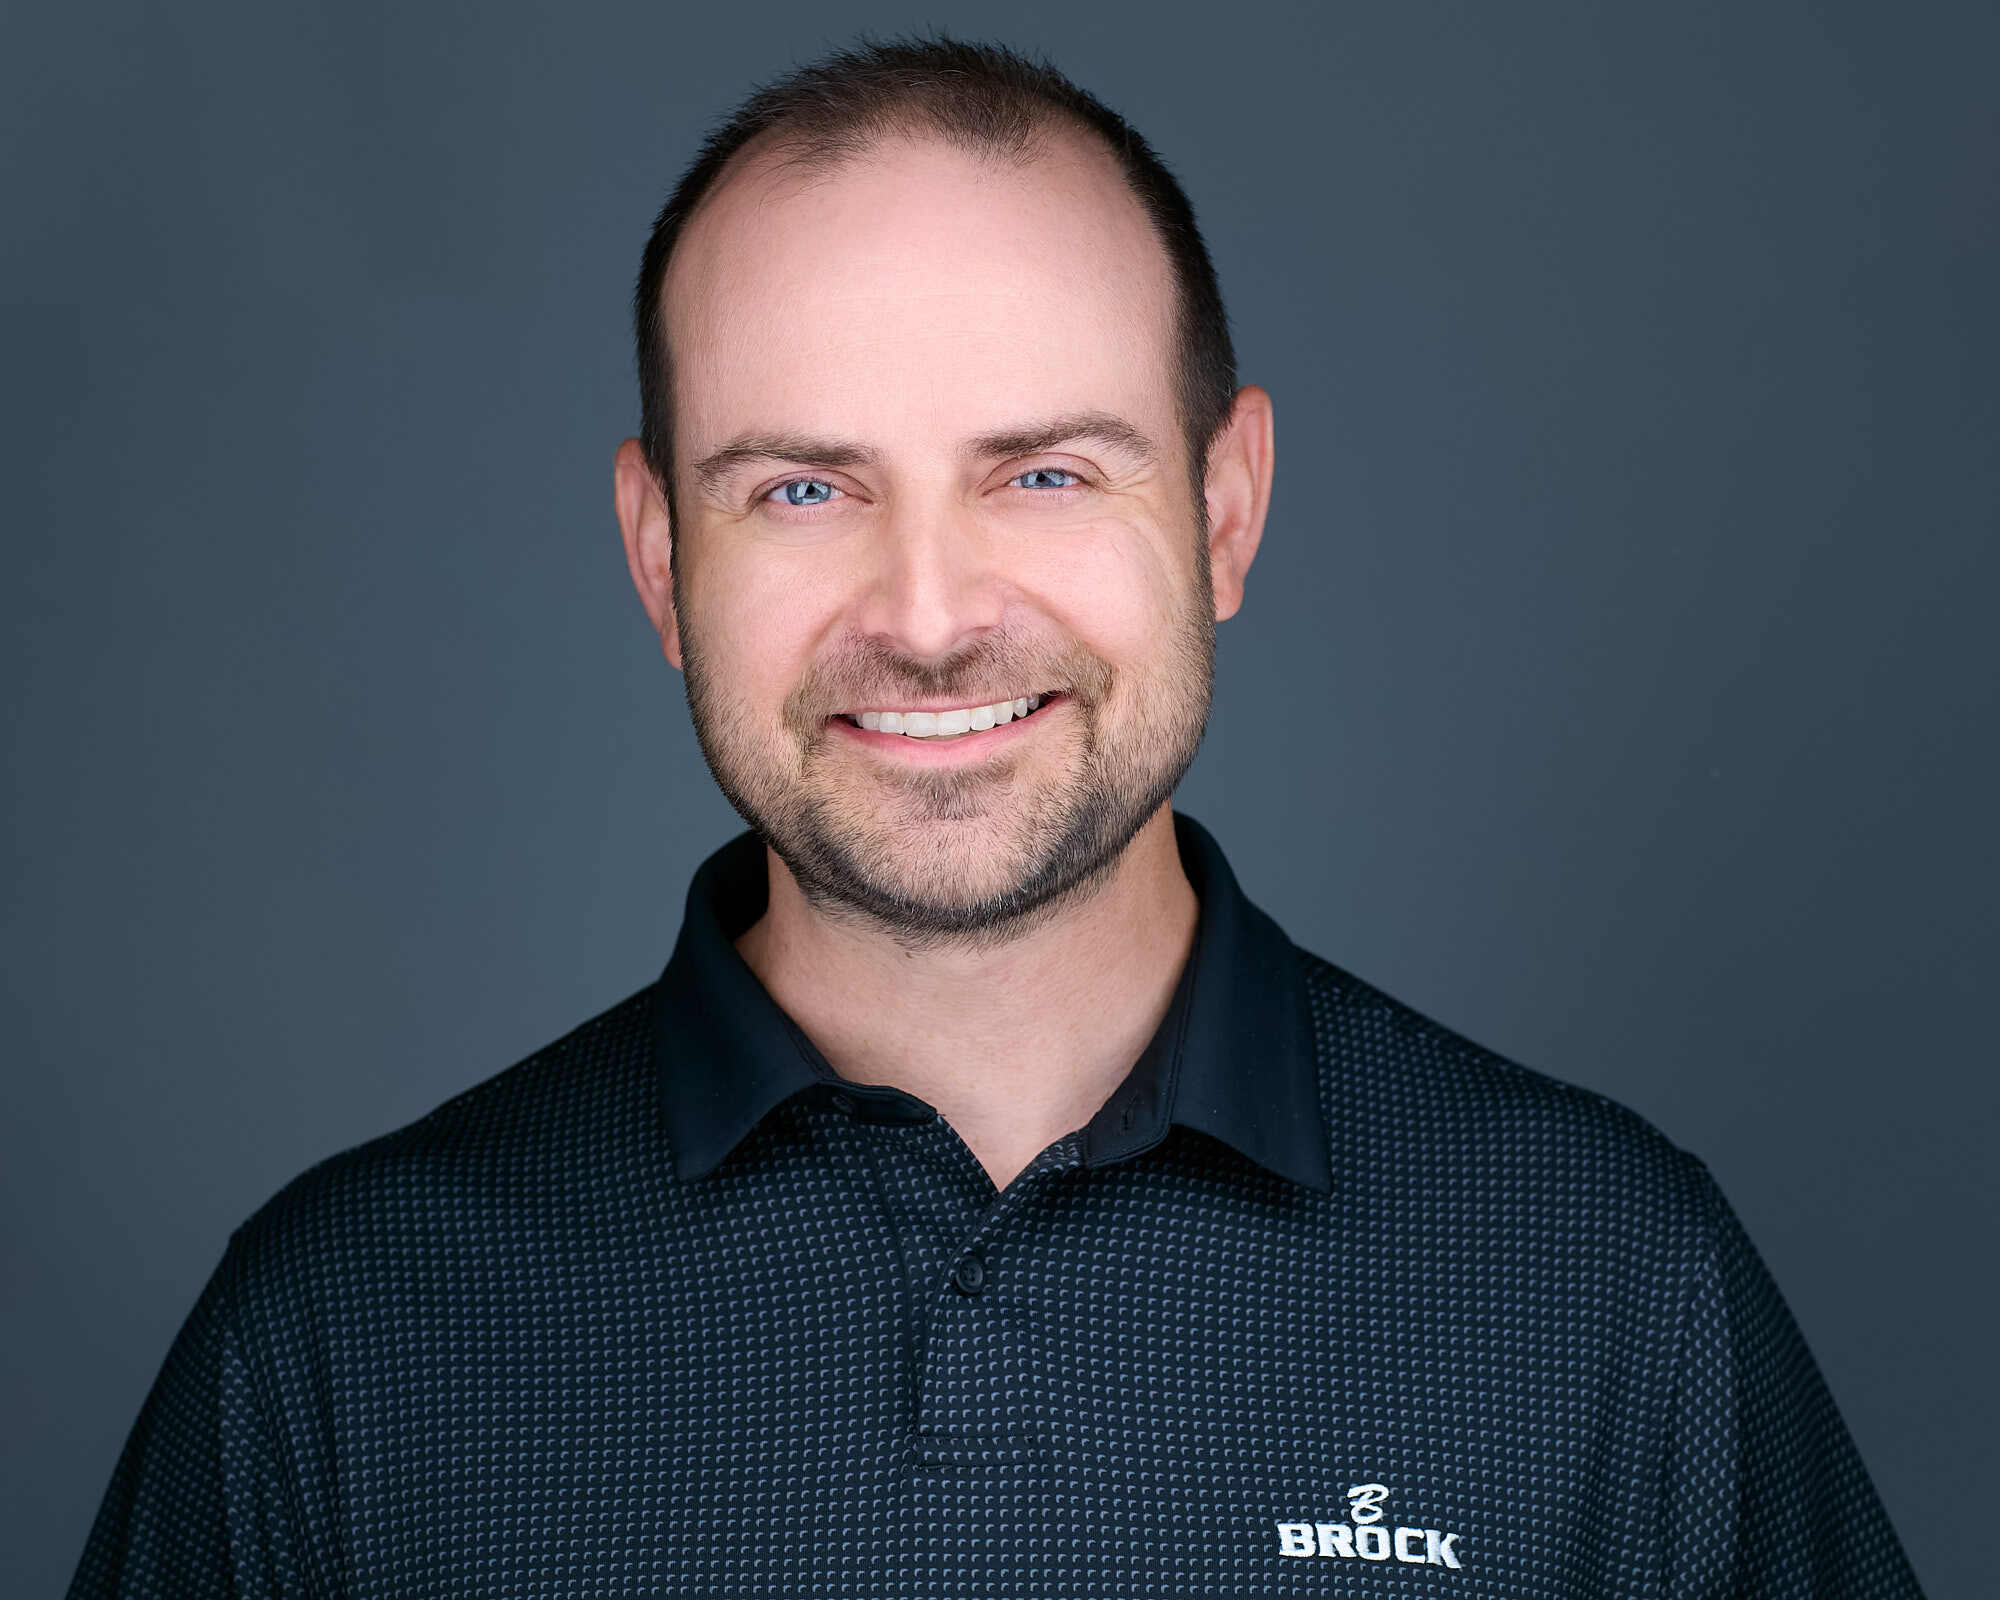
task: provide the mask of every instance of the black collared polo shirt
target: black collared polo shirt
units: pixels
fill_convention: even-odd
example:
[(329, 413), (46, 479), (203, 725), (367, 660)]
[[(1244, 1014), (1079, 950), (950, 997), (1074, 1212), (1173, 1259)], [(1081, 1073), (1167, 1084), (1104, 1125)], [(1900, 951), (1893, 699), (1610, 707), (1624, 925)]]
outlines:
[(733, 951), (765, 899), (762, 847), (744, 835), (699, 870), (676, 951), (659, 981), (409, 1126), (312, 1167), (239, 1227), (172, 1349), (124, 1449), (85, 1550), (71, 1596), (993, 1595), (1914, 1596), (1917, 1586), (1813, 1362), (1765, 1271), (1703, 1166), (1617, 1104), (1498, 1059), (1295, 946), (1242, 896), (1212, 839), (1180, 817), (1179, 847), (1202, 906), (1195, 946), (1159, 1032), (1107, 1105), (1000, 1190), (929, 1105), (836, 1076)]

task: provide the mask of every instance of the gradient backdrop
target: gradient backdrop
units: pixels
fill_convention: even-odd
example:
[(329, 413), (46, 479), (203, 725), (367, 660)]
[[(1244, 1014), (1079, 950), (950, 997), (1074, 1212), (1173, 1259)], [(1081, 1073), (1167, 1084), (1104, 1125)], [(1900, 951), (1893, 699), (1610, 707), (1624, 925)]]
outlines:
[(4, 917), (5, 1475), (0, 1590), (27, 1597), (66, 1584), (125, 1432), (229, 1230), (308, 1163), (409, 1120), (651, 980), (669, 954), (690, 869), (737, 826), (700, 764), (679, 690), (630, 591), (609, 502), (611, 451), (636, 420), (626, 297), (649, 220), (703, 127), (753, 83), (854, 33), (930, 24), (1043, 49), (1147, 131), (1193, 193), (1234, 311), (1243, 373), (1277, 399), (1279, 484), (1245, 612), (1222, 630), (1217, 714), (1180, 803), (1218, 833), (1250, 891), (1302, 942), (1485, 1044), (1631, 1104), (1712, 1165), (1793, 1306), (1930, 1592), (1969, 1596), (1990, 1579), (1995, 1306), (1995, 620), (2000, 13), (1985, 5), (1037, 3), (992, 6), (328, 3), (156, 5), (15, 8), (0, 59), (6, 581), (0, 587), (9, 781)]

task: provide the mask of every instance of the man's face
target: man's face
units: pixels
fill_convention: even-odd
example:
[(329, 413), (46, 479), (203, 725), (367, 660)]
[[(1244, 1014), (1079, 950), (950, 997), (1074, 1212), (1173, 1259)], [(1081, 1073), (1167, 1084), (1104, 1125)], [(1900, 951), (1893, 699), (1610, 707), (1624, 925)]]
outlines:
[(978, 161), (934, 143), (895, 143), (814, 180), (753, 163), (710, 198), (681, 240), (666, 294), (677, 409), (674, 609), (694, 726), (717, 781), (821, 909), (859, 913), (908, 941), (1004, 935), (1032, 911), (1097, 882), (1186, 771), (1210, 706), (1215, 605), (1172, 385), (1174, 292), (1164, 252), (1106, 156), (1062, 145), (1028, 168)]

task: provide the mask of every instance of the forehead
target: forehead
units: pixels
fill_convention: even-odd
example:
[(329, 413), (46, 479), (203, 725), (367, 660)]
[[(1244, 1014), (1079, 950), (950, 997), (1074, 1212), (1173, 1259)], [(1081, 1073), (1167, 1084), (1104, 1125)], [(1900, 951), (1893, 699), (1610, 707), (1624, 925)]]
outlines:
[(1107, 152), (1064, 137), (1026, 164), (977, 157), (935, 142), (895, 140), (818, 174), (787, 171), (771, 153), (751, 157), (703, 202), (678, 244), (664, 294), (674, 371), (677, 455), (754, 427), (856, 437), (891, 450), (960, 438), (1052, 413), (1105, 409), (1159, 429), (1172, 413), (1173, 281), (1164, 250)]

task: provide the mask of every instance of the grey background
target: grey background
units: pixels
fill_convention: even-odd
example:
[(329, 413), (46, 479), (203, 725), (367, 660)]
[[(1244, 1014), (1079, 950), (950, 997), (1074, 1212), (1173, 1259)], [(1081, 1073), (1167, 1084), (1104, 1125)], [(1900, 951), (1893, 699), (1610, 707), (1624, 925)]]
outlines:
[(611, 450), (636, 419), (625, 303), (646, 225), (701, 129), (752, 83), (862, 28), (926, 23), (1043, 48), (1147, 131), (1193, 192), (1231, 300), (1244, 375), (1276, 396), (1281, 464), (1270, 526), (1243, 615), (1225, 627), (1212, 737), (1181, 795), (1293, 937), (1490, 1046), (1627, 1102), (1710, 1162), (1790, 1300), (1930, 1592), (1975, 1593), (1994, 1482), (1995, 1059), (1982, 992), (1994, 959), (1996, 388), (1996, 13), (1986, 6), (1691, 4), (780, 6), (138, 5), (13, 10), (0, 54), (8, 792), (5, 924), (6, 1475), (0, 1589), (48, 1594), (66, 1582), (127, 1427), (232, 1226), (313, 1160), (409, 1120), (652, 979), (670, 950), (690, 869), (737, 825), (712, 787), (626, 575), (608, 500)]

